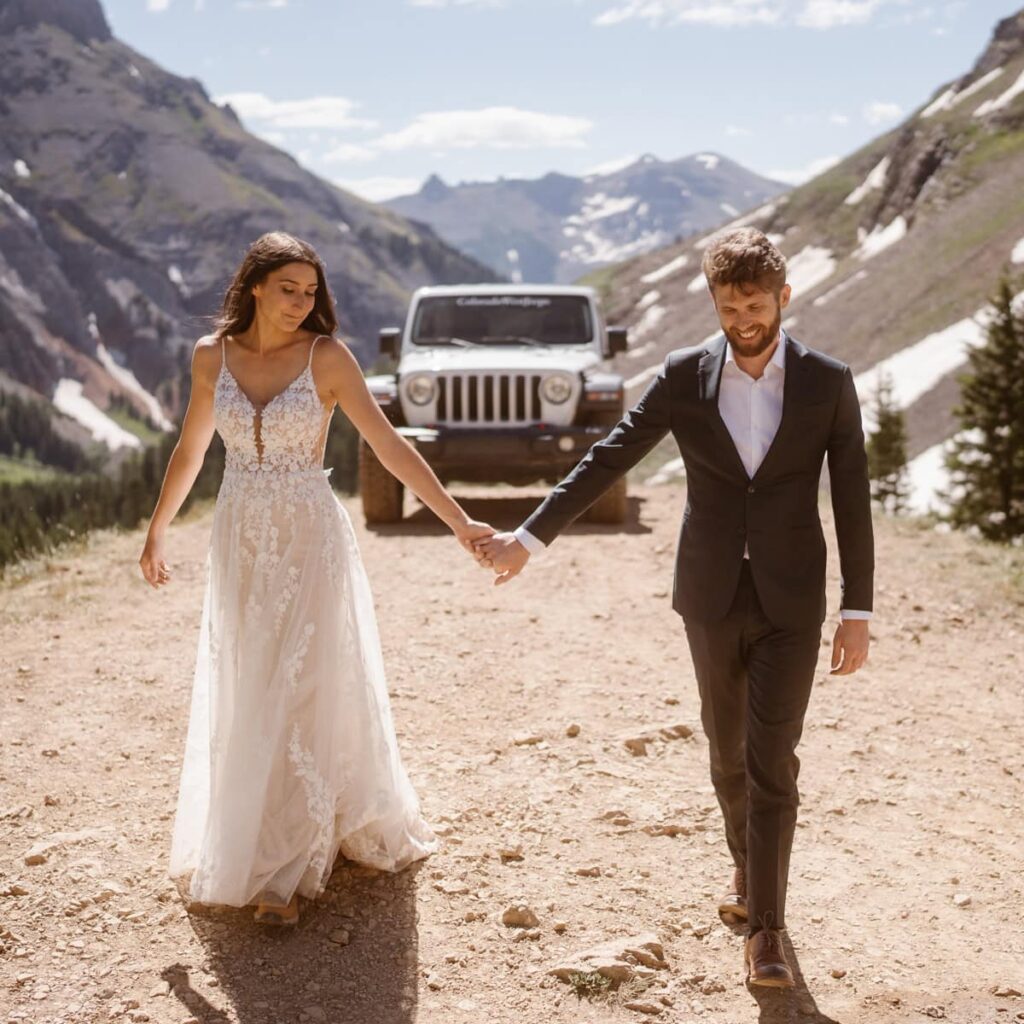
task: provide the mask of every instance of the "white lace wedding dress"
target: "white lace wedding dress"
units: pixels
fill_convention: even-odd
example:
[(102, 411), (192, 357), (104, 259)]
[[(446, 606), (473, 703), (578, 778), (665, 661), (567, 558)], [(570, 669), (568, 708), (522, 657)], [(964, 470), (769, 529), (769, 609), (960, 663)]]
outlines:
[(338, 852), (363, 864), (395, 872), (438, 846), (399, 758), (371, 594), (347, 512), (333, 493), (321, 464), (332, 411), (319, 400), (312, 373), (313, 342), (305, 371), (261, 409), (244, 395), (223, 356), (215, 390), (215, 422), (226, 448), (226, 467), (215, 509), (191, 709), (171, 851), (171, 874), (194, 902), (242, 906), (261, 900), (286, 903), (294, 893), (313, 898), (323, 890)]

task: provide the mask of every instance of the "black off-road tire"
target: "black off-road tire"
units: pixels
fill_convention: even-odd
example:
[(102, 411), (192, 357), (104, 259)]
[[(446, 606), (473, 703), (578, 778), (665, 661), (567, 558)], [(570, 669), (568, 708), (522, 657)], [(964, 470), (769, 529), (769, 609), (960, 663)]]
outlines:
[(587, 522), (605, 524), (621, 524), (626, 520), (628, 509), (627, 479), (623, 476), (613, 484), (586, 512), (583, 517)]
[(360, 439), (358, 464), (359, 474), (359, 487), (366, 524), (383, 524), (400, 522), (402, 518), (404, 487), (380, 462), (370, 446), (364, 441)]

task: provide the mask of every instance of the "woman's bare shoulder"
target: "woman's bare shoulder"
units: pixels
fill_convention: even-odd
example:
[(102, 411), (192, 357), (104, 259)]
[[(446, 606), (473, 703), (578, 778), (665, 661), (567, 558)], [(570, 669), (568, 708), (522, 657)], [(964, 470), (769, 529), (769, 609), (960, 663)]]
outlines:
[(355, 359), (347, 342), (342, 338), (331, 335), (322, 335), (316, 343), (316, 347), (314, 355), (324, 366), (338, 368), (351, 366)]
[(193, 351), (192, 365), (193, 377), (199, 377), (211, 381), (220, 370), (222, 348), (221, 339), (211, 333), (202, 337), (196, 341)]

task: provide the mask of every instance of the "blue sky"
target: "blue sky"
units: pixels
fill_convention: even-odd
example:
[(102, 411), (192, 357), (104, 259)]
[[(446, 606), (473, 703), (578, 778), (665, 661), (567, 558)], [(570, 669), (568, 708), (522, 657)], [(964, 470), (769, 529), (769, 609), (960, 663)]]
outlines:
[(700, 151), (719, 152), (759, 172), (795, 182), (858, 148), (920, 106), (939, 85), (967, 71), (988, 41), (996, 21), (1020, 9), (1018, 0), (542, 0), (101, 0), (117, 37), (173, 72), (201, 79), (213, 99), (229, 99), (248, 128), (290, 152), (312, 171), (374, 200), (415, 190), (429, 173), (452, 182), (538, 176), (552, 170), (579, 175), (647, 153), (669, 160)]

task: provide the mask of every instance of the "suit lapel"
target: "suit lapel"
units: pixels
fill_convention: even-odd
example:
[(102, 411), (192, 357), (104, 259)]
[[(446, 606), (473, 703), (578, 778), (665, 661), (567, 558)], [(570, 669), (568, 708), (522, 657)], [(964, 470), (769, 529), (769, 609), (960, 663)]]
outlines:
[(723, 451), (724, 457), (731, 462), (733, 469), (744, 479), (748, 479), (748, 475), (730, 434), (719, 411), (718, 397), (727, 341), (723, 334), (710, 344), (707, 351), (700, 361), (698, 369), (698, 386), (700, 399), (705, 409), (708, 422)]

